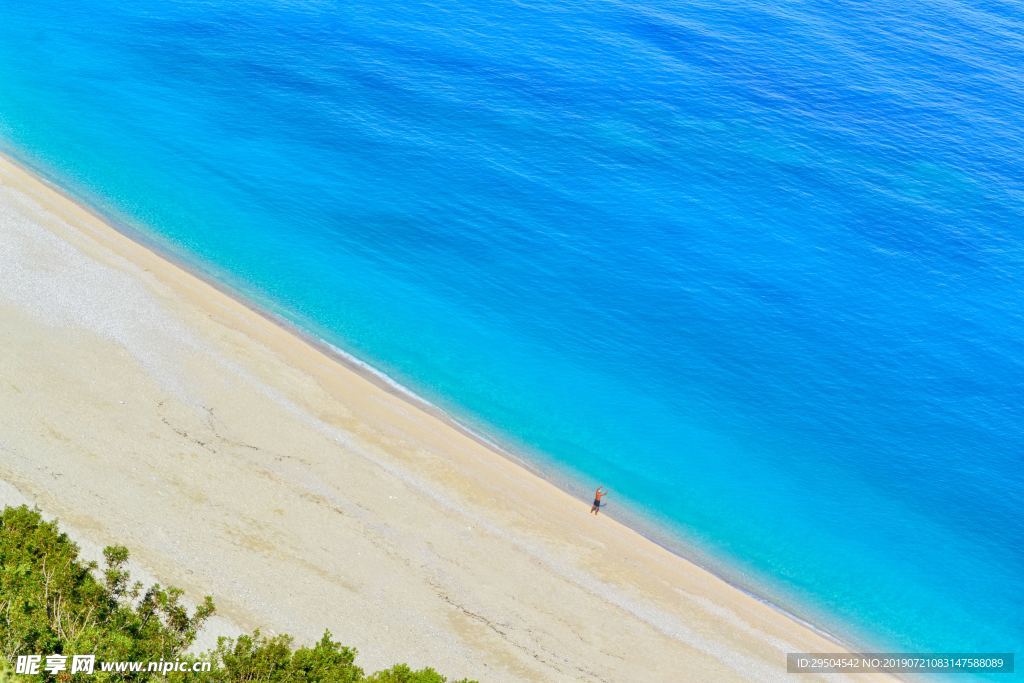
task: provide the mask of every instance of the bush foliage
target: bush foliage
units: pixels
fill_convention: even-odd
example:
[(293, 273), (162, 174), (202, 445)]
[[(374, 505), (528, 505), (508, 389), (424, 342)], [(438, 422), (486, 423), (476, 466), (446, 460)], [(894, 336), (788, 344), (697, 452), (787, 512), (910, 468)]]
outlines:
[[(132, 580), (126, 568), (129, 551), (120, 545), (104, 549), (104, 568), (78, 559), (79, 549), (53, 522), (44, 521), (38, 512), (25, 506), (5, 508), (0, 515), (0, 683), (42, 680), (104, 683), (108, 681), (166, 681), (170, 683), (227, 683), (244, 682), (289, 683), (445, 683), (447, 679), (430, 668), (415, 671), (403, 664), (367, 676), (356, 663), (356, 650), (337, 643), (327, 631), (315, 645), (296, 647), (289, 635), (265, 636), (259, 631), (233, 639), (221, 638), (213, 650), (197, 655), (187, 652), (200, 630), (216, 609), (209, 595), (192, 611), (182, 604), (182, 590), (154, 585), (147, 588)], [(94, 674), (43, 673), (39, 676), (21, 676), (12, 672), (17, 655), (96, 654), (96, 661), (209, 661), (212, 671), (200, 673), (101, 672), (97, 664)]]

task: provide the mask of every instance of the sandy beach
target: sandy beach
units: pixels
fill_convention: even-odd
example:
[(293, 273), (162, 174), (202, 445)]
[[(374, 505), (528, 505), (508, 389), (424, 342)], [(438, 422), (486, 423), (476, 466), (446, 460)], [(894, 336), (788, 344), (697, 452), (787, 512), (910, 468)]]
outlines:
[(0, 157), (0, 480), (90, 544), (124, 543), (145, 571), (196, 598), (209, 593), (217, 603), (221, 631), (259, 627), (310, 641), (328, 627), (338, 640), (356, 647), (367, 670), (402, 661), (484, 681), (665, 681), (784, 680), (786, 651), (836, 652), (840, 646), (609, 518), (589, 516), (586, 500), (568, 495), (421, 406), (344, 364), (129, 238), (14, 164)]

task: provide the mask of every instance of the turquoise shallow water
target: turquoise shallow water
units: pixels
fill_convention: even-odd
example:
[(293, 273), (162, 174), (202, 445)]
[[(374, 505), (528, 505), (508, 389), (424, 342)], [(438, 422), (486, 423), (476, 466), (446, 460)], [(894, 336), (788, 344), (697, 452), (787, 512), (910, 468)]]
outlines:
[(369, 362), (488, 434), (521, 449), (536, 466), (578, 482), (581, 498), (599, 481), (613, 488), (609, 513), (626, 508), (661, 526), (729, 577), (843, 637), (881, 648), (932, 651), (1024, 651), (1024, 425), (1024, 236), (1024, 17), (1019, 5), (997, 2), (530, 2), (526, 3), (136, 2), (0, 2), (0, 137), (3, 147), (182, 258), (305, 329)]

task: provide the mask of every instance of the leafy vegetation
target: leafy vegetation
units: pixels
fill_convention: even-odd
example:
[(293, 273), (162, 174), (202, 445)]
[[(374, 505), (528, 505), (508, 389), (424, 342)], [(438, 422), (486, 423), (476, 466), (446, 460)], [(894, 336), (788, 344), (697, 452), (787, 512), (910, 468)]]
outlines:
[[(265, 636), (259, 631), (233, 639), (221, 638), (213, 650), (197, 655), (187, 652), (215, 608), (209, 595), (192, 611), (182, 604), (181, 590), (133, 582), (127, 569), (128, 550), (120, 546), (106, 547), (102, 571), (96, 564), (80, 561), (78, 547), (52, 522), (45, 522), (38, 512), (24, 506), (5, 508), (0, 515), (0, 683), (34, 680), (69, 681), (166, 681), (170, 683), (220, 683), (253, 682), (282, 683), (445, 683), (447, 679), (430, 668), (415, 671), (403, 664), (367, 676), (355, 662), (357, 651), (334, 641), (329, 631), (312, 647), (296, 647), (289, 635)], [(15, 675), (13, 665), (18, 655), (95, 654), (97, 661), (171, 661), (210, 662), (210, 671), (157, 674), (146, 672), (104, 672), (97, 666), (93, 674), (42, 671), (38, 676)]]

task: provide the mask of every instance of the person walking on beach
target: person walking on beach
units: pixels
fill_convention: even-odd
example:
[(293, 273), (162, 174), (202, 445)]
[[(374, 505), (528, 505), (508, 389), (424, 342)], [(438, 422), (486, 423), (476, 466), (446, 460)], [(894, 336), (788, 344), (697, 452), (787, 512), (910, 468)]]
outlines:
[(596, 516), (599, 512), (601, 505), (601, 499), (609, 492), (600, 485), (595, 491), (594, 501), (590, 512)]

